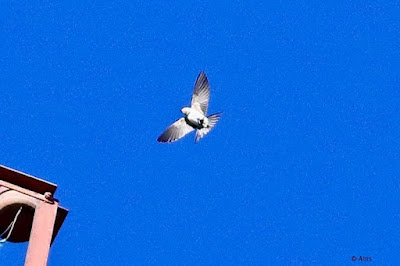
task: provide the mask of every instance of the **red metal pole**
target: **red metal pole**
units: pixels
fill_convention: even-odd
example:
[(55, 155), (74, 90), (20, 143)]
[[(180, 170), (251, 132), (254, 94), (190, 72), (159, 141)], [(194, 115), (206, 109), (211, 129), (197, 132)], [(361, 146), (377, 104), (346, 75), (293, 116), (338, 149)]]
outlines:
[(53, 234), (55, 220), (57, 212), (58, 206), (58, 202), (54, 201), (53, 204), (38, 200), (38, 203), (35, 209), (34, 217), (33, 219), (28, 248), (25, 262), (25, 266), (46, 266), (48, 258), (49, 252), (50, 247)]

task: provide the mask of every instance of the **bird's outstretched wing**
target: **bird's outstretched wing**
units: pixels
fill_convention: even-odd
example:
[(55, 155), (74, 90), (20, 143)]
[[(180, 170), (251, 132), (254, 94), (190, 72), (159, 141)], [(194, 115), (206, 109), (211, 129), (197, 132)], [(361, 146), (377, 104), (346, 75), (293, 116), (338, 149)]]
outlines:
[(204, 72), (201, 72), (197, 78), (194, 89), (191, 102), (191, 107), (201, 112), (205, 115), (207, 114), (208, 105), (210, 94), (210, 89), (209, 85), (208, 80)]
[(173, 142), (183, 137), (194, 130), (194, 128), (187, 124), (184, 117), (182, 117), (176, 121), (171, 125), (158, 137), (157, 141), (160, 142)]

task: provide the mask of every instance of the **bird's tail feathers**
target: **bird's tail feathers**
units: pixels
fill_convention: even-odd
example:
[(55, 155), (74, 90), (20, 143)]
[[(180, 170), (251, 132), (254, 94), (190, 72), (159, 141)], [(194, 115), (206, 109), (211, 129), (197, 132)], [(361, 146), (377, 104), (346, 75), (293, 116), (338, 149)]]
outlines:
[(210, 115), (210, 116), (206, 117), (208, 118), (208, 127), (205, 127), (200, 129), (196, 131), (195, 141), (196, 143), (213, 129), (216, 124), (219, 120), (222, 114), (222, 112), (221, 112)]

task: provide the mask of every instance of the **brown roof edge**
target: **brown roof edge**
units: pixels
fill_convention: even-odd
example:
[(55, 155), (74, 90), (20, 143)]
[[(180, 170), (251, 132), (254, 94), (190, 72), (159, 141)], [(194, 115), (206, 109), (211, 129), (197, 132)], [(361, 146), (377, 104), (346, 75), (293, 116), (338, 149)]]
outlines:
[(57, 185), (38, 178), (18, 171), (7, 167), (0, 164), (0, 179), (19, 186), (44, 195), (45, 192), (50, 192), (54, 195), (57, 188)]
[(57, 211), (56, 218), (54, 226), (53, 234), (52, 238), (52, 242), (51, 242), (52, 244), (59, 231), (69, 211), (69, 210), (63, 207), (59, 206)]

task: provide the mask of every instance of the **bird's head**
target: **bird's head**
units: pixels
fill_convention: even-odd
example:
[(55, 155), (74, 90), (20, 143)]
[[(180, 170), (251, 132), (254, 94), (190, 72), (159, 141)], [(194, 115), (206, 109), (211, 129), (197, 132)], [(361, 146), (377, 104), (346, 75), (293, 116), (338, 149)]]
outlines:
[(182, 113), (186, 115), (188, 115), (190, 111), (190, 108), (188, 107), (183, 107), (181, 110)]

